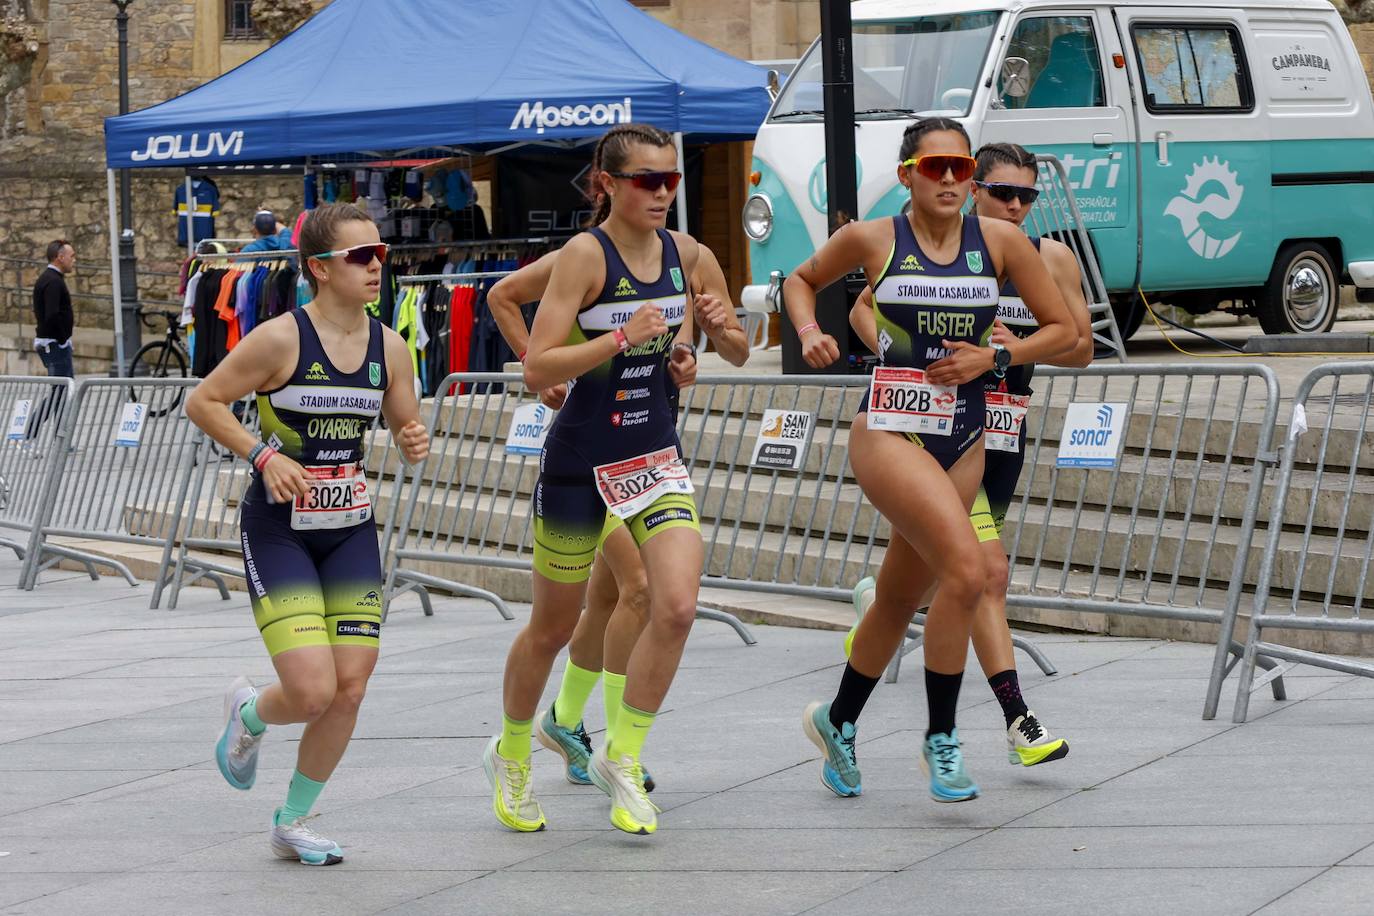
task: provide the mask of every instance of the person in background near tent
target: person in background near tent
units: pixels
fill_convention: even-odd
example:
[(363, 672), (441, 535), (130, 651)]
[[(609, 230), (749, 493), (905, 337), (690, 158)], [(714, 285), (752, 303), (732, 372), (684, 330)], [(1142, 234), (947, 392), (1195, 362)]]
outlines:
[(570, 638), (579, 617), (596, 549), (605, 531), (608, 510), (628, 527), (641, 553), (649, 588), (649, 621), (630, 654), (624, 693), (610, 742), (595, 749), (587, 776), (612, 798), (611, 824), (628, 833), (649, 834), (657, 829), (656, 807), (647, 798), (640, 758), (645, 739), (673, 679), (695, 616), (703, 553), (698, 516), (662, 374), (668, 371), (680, 384), (695, 367), (688, 317), (689, 284), (699, 261), (699, 247), (691, 237), (664, 229), (673, 192), (681, 179), (672, 136), (649, 125), (627, 124), (610, 129), (599, 141), (594, 154), (595, 228), (572, 239), (555, 265), (531, 331), (524, 371), (526, 385), (542, 391), (571, 379), (567, 401), (548, 434), (535, 493), (534, 603), (530, 622), (514, 640), (505, 669), (503, 729), (487, 746), (482, 762), (493, 790), (493, 809), (500, 823), (519, 831), (541, 830), (547, 823), (533, 792), (529, 754), (536, 712), (556, 656)]
[[(1021, 693), (1005, 609), (1009, 570), (1000, 535), (1022, 468), (1026, 435), (1024, 421), (1034, 366), (1028, 363), (983, 377), (989, 418), (985, 430), (985, 469), (970, 521), (984, 550), (988, 574), (974, 619), (972, 641), (982, 669), (1004, 713), (1009, 762), (1029, 767), (1065, 757), (1069, 750), (1068, 742), (1051, 734), (1027, 706)], [(1039, 193), (1035, 186), (1038, 172), (1034, 155), (1016, 144), (987, 144), (978, 151), (973, 179), (974, 215), (1022, 225)], [(1078, 336), (1075, 348), (1045, 362), (1069, 368), (1090, 365), (1094, 348), (1090, 316), (1084, 296), (1077, 259), (1066, 245), (1048, 237), (1031, 239), (1068, 306)], [(998, 316), (990, 342), (1004, 346), (1033, 333), (1039, 327), (1013, 283), (1007, 280), (1000, 293)], [(876, 353), (880, 346), (871, 288), (866, 288), (851, 311), (851, 324), (862, 340)], [(869, 634), (876, 648), (885, 639), (890, 647), (889, 658), (899, 650), (909, 622), (894, 618), (889, 626)], [(875, 593), (875, 580), (868, 576), (855, 586), (855, 605), (861, 621)], [(934, 582), (914, 587), (928, 596)], [(1019, 429), (1018, 436), (1005, 435), (1007, 429)]]
[[(604, 741), (609, 741), (622, 698), (630, 653), (648, 620), (649, 592), (643, 563), (631, 532), (613, 515), (607, 518), (612, 527), (604, 536), (591, 570), (585, 609), (569, 642), (569, 656), (556, 700), (539, 718), (534, 731), (540, 743), (564, 757), (566, 779), (573, 784), (591, 784), (587, 771), (593, 748), (582, 719), (585, 706), (598, 680), (604, 677), (603, 696), (607, 727)], [(697, 271), (691, 277), (692, 292), (696, 295), (694, 317), (723, 358), (740, 367), (749, 357), (749, 344), (733, 310), (724, 274), (714, 254), (702, 244)], [(520, 305), (541, 300), (560, 252), (553, 251), (499, 281), (488, 291), (487, 304), (509, 346), (523, 361), (530, 341)], [(563, 406), (568, 386), (560, 384), (539, 393), (544, 404), (556, 410)], [(654, 791), (654, 782), (645, 768), (645, 791)], [(588, 174), (594, 176), (600, 171), (595, 164)], [(676, 398), (676, 391), (669, 390), (670, 401)]]
[[(956, 708), (975, 612), (987, 578), (984, 556), (968, 518), (984, 471), (985, 373), (1052, 357), (1076, 345), (1077, 336), (1061, 294), (1029, 240), (1006, 222), (961, 214), (976, 165), (964, 127), (946, 118), (925, 118), (905, 129), (898, 156), (897, 178), (911, 193), (910, 214), (847, 224), (785, 281), (784, 298), (808, 365), (820, 369), (838, 359), (838, 346), (815, 323), (815, 293), (861, 266), (873, 289), (881, 362), (850, 429), (849, 454), (854, 473), (866, 497), (893, 526), (878, 578), (875, 602), (859, 628), (834, 701), (812, 703), (803, 714), (803, 731), (823, 751), (822, 782), (840, 797), (859, 795), (861, 784), (854, 748), (857, 718), (890, 657), (890, 642), (872, 639), (872, 632), (905, 627), (924, 596), (915, 589), (937, 577), (939, 583), (925, 626), (925, 678), (929, 719), (920, 760), (935, 801), (956, 802), (976, 798), (978, 789), (965, 770), (956, 727)], [(1028, 337), (991, 345), (1002, 280), (1012, 279), (1040, 328)]]
[[(32, 299), (35, 318), (35, 336), (33, 344), (50, 378), (74, 378), (73, 342), (74, 326), (74, 313), (71, 296), (65, 282), (65, 275), (74, 269), (76, 262), (74, 248), (68, 241), (58, 239), (50, 242), (46, 249), (47, 265), (40, 274), (34, 286)], [(44, 422), (62, 409), (65, 396), (65, 387), (49, 390), (42, 403), (32, 416), (25, 434), (26, 439), (36, 439)]]
[(253, 228), (256, 238), (242, 248), (242, 253), (286, 250), (292, 249), (292, 230), (280, 222), (272, 211), (262, 208), (254, 215)]
[[(342, 862), (342, 849), (305, 826), (307, 816), (348, 746), (379, 649), (383, 584), (377, 532), (361, 460), (368, 426), (381, 412), (405, 462), (415, 464), (428, 455), (429, 436), (419, 419), (410, 358), (402, 338), (363, 311), (376, 295), (386, 251), (373, 221), (354, 206), (340, 204), (315, 209), (301, 231), (301, 252), (316, 298), (309, 305), (258, 325), (188, 397), (186, 414), (218, 443), (251, 463), (256, 469), (240, 507), (244, 564), (255, 619), (280, 680), (259, 692), (242, 676), (231, 684), (225, 698), (223, 733), (214, 751), (221, 774), (232, 787), (248, 791), (255, 782), (259, 745), (268, 724), (306, 723), (285, 803), (275, 814), (270, 839), (274, 854), (315, 866)], [(255, 390), (264, 441), (259, 441), (233, 414), (230, 406)]]

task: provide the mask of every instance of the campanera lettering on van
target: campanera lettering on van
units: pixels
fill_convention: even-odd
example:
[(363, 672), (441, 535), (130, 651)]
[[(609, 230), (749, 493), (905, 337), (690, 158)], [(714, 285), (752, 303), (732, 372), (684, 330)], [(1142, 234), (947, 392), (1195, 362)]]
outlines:
[[(1144, 314), (1135, 292), (1202, 314), (1229, 300), (1257, 316), (1268, 333), (1326, 331), (1335, 319), (1340, 283), (1354, 283), (1361, 298), (1374, 298), (1374, 107), (1361, 61), (1343, 21), (1327, 0), (1249, 0), (1224, 9), (1175, 0), (1155, 4), (882, 0), (861, 0), (852, 6), (860, 214), (867, 219), (899, 213), (908, 196), (895, 177), (895, 155), (904, 126), (919, 115), (943, 115), (963, 122), (976, 145), (1006, 140), (1060, 158), (1097, 253), (1123, 336), (1133, 333)], [(763, 309), (771, 273), (791, 271), (821, 243), (827, 230), (820, 48), (816, 43), (786, 83), (757, 138), (752, 169), (760, 176), (743, 216), (751, 241), (752, 284), (741, 298), (748, 306)]]

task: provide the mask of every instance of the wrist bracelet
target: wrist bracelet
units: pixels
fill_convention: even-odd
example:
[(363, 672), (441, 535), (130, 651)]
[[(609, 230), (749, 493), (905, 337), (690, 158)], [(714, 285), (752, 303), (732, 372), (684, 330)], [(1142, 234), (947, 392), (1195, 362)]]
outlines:
[(819, 327), (817, 323), (813, 321), (803, 326), (797, 330), (797, 336), (800, 338), (806, 333), (812, 330), (819, 330)]
[(253, 446), (247, 454), (246, 459), (250, 464), (256, 467), (256, 463), (262, 452), (268, 448), (266, 444), (260, 441)]
[(523, 364), (525, 361), (528, 350), (519, 354), (518, 355), (518, 361)]
[(626, 335), (622, 329), (618, 328), (613, 331), (613, 337), (617, 345), (618, 351), (623, 352), (629, 348), (630, 344)]
[(253, 465), (257, 471), (261, 472), (268, 462), (278, 454), (277, 450), (262, 443), (262, 450), (253, 461)]
[(695, 345), (687, 342), (678, 342), (673, 345), (672, 350), (684, 349), (688, 351), (695, 360), (697, 356), (697, 349)]

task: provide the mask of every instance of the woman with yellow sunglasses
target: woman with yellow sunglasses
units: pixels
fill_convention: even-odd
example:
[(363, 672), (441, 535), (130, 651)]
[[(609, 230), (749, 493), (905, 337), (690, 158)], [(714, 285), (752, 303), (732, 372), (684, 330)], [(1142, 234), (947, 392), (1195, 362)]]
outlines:
[[(850, 461), (864, 494), (891, 523), (892, 533), (877, 581), (875, 601), (853, 639), (850, 657), (834, 701), (809, 705), (803, 718), (804, 731), (825, 755), (822, 782), (841, 797), (860, 795), (862, 787), (855, 754), (856, 720), (887, 662), (888, 630), (905, 630), (922, 597), (916, 585), (936, 579), (940, 585), (928, 612), (925, 633), (925, 676), (929, 721), (920, 759), (936, 802), (957, 802), (976, 798), (979, 789), (965, 771), (955, 724), (955, 712), (975, 612), (987, 573), (969, 514), (983, 475), (984, 375), (993, 370), (1045, 360), (1073, 347), (1078, 337), (1060, 292), (1030, 242), (1011, 224), (962, 214), (976, 165), (966, 131), (955, 121), (933, 117), (915, 122), (904, 132), (896, 177), (912, 194), (909, 214), (845, 225), (785, 281), (784, 298), (808, 365), (821, 369), (838, 358), (838, 345), (815, 322), (815, 293), (857, 268), (863, 269), (873, 290), (881, 362), (850, 429)], [(1026, 338), (990, 346), (1000, 287), (1009, 278), (1019, 290), (1041, 329)]]

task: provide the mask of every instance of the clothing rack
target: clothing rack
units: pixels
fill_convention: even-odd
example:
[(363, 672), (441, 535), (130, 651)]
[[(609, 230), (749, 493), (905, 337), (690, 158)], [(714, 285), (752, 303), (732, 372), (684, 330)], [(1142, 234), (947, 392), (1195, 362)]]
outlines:
[(477, 280), (502, 278), (512, 274), (517, 271), (482, 271), (478, 272), (439, 274), (400, 275), (396, 276), (396, 283), (404, 285), (431, 282), (465, 282)]
[(284, 260), (299, 256), (299, 251), (295, 249), (281, 249), (272, 251), (212, 253), (198, 254), (194, 256), (196, 260), (207, 261), (276, 260)]
[(455, 248), (496, 247), (527, 245), (542, 245), (558, 242), (565, 242), (571, 239), (572, 235), (557, 236), (508, 238), (477, 239), (457, 240), (444, 242), (410, 243), (400, 243), (389, 246), (391, 251), (401, 253), (431, 251), (440, 249)]

